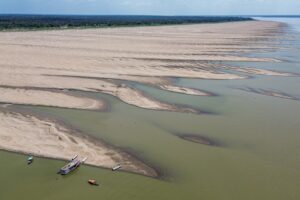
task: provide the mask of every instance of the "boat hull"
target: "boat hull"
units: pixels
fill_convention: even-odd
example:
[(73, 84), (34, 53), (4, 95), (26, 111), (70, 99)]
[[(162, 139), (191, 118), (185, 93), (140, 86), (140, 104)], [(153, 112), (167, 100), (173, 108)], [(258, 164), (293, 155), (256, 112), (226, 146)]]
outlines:
[(79, 167), (81, 163), (79, 162), (77, 163), (76, 163), (73, 165), (66, 167), (60, 169), (59, 174), (64, 175), (66, 175), (73, 171)]

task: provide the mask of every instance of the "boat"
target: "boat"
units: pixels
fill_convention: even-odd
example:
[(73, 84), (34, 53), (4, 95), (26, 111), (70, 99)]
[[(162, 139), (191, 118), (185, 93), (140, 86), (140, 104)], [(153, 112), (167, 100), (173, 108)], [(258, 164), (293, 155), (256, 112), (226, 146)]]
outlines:
[(99, 185), (96, 180), (92, 179), (89, 179), (88, 182), (90, 185), (99, 186)]
[(113, 170), (111, 171), (115, 171), (118, 170), (123, 166), (119, 165), (117, 165), (111, 169)]
[(32, 164), (33, 160), (34, 160), (33, 156), (29, 156), (27, 159), (27, 163), (28, 165)]
[(77, 155), (73, 157), (68, 164), (64, 166), (59, 170), (58, 174), (65, 175), (66, 175), (71, 172), (75, 170), (76, 169), (88, 159), (86, 158), (82, 159), (84, 160), (79, 160), (77, 157), (79, 156)]

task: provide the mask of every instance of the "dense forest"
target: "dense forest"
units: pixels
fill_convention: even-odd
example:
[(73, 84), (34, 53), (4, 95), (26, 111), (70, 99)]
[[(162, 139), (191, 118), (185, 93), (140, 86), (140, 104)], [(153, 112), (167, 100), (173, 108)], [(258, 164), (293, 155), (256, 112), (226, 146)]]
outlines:
[(91, 16), (51, 15), (0, 15), (0, 30), (21, 30), (50, 29), (82, 28), (96, 27), (104, 27), (127, 26), (139, 26), (141, 25), (145, 26), (164, 25), (181, 24), (204, 23), (213, 23), (222, 22), (239, 21), (252, 20), (251, 18), (243, 17), (225, 17), (217, 16), (219, 17), (205, 16)]

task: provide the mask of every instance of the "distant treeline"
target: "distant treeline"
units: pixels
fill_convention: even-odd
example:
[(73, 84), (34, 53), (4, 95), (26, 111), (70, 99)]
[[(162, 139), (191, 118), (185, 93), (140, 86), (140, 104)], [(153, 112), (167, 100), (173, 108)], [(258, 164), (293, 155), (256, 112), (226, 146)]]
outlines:
[(182, 24), (205, 23), (213, 23), (224, 22), (239, 21), (252, 20), (251, 18), (245, 17), (225, 17), (217, 16), (219, 17), (205, 16), (79, 16), (75, 16), (67, 15), (69, 16), (59, 15), (0, 15), (0, 30), (19, 30), (52, 29), (76, 28), (95, 27), (105, 27), (128, 26), (146, 26), (163, 25)]

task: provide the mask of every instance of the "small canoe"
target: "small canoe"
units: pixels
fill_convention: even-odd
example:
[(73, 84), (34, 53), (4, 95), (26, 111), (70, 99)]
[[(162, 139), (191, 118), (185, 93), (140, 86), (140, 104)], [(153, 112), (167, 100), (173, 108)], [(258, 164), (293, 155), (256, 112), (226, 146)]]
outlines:
[(90, 185), (98, 186), (99, 185), (96, 180), (92, 179), (89, 179), (88, 182)]
[(123, 166), (119, 165), (118, 165), (114, 167), (113, 166), (112, 171), (120, 170), (119, 169)]
[(33, 156), (29, 156), (27, 159), (27, 164), (31, 164), (32, 163), (34, 159)]

